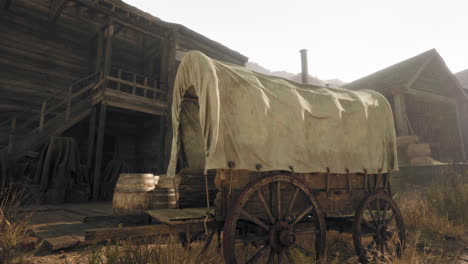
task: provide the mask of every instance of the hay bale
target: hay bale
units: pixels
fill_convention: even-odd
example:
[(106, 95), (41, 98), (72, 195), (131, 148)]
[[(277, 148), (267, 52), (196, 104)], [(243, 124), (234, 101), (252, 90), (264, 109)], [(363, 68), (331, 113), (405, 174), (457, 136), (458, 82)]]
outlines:
[(408, 147), (406, 152), (407, 156), (411, 161), (412, 158), (421, 157), (430, 157), (431, 153), (430, 146), (427, 144), (410, 144)]
[(400, 148), (405, 148), (409, 145), (412, 144), (417, 144), (419, 140), (417, 136), (400, 136), (396, 138), (397, 147)]
[(434, 158), (429, 157), (425, 156), (427, 157), (416, 157), (411, 159), (410, 164), (412, 166), (420, 166), (435, 165), (439, 165), (444, 164), (440, 162), (433, 159)]

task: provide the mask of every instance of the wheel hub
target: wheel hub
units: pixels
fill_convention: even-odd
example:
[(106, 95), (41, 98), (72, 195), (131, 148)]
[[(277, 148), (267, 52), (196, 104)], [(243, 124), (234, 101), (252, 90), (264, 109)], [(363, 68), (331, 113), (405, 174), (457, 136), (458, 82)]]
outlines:
[(294, 233), (289, 231), (290, 230), (283, 229), (285, 230), (280, 231), (279, 236), (279, 240), (282, 245), (288, 247), (296, 242), (296, 237)]
[(286, 222), (281, 221), (283, 222), (279, 222), (274, 225), (270, 232), (269, 238), (271, 246), (275, 249), (279, 251), (280, 251), (292, 245), (296, 242), (296, 236), (291, 226)]

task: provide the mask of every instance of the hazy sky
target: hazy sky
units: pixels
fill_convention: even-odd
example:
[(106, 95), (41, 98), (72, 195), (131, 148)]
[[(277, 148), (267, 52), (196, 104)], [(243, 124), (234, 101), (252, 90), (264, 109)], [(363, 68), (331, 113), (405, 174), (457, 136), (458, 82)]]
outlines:
[(152, 0), (123, 0), (166, 21), (182, 24), (249, 57), (250, 61), (256, 62), (271, 70), (284, 70), (295, 73), (300, 72), (300, 56), (298, 51), (303, 48), (309, 49), (309, 73), (323, 79), (339, 78), (346, 82), (352, 81), (407, 58), (411, 57), (432, 48), (436, 48), (454, 73), (468, 68), (468, 0), (302, 0), (275, 1), (257, 0), (237, 0), (233, 1), (207, 0), (182, 1), (178, 0), (163, 1)]

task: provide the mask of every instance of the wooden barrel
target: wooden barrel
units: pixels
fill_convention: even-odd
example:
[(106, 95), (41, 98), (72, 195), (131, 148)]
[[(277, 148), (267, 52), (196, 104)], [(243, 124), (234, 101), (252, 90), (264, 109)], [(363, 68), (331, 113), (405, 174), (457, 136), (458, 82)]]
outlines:
[(150, 192), (150, 200), (149, 205), (151, 209), (169, 209), (176, 208), (176, 204), (177, 194), (176, 196), (178, 181), (177, 179), (171, 176), (163, 174), (158, 176), (159, 180), (154, 190)]
[(176, 208), (176, 190), (173, 188), (156, 188), (150, 192), (149, 193), (149, 209), (171, 209)]
[(149, 209), (149, 197), (148, 192), (152, 191), (155, 187), (155, 178), (153, 174), (145, 174), (127, 173), (125, 174), (120, 174), (119, 178), (116, 185), (113, 198), (113, 210), (115, 214), (143, 214), (145, 210)]

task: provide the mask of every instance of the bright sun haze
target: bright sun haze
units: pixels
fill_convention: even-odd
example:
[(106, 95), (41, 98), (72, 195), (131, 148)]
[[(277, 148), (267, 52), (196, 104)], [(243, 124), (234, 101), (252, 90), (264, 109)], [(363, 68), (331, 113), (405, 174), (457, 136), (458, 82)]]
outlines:
[(248, 0), (226, 1), (213, 0), (179, 1), (124, 0), (127, 2), (166, 21), (182, 24), (249, 57), (250, 61), (255, 62), (271, 70), (282, 70), (294, 73), (300, 72), (299, 50), (304, 48), (309, 50), (309, 73), (325, 80), (337, 78), (349, 82), (435, 47), (453, 73), (468, 68), (468, 0), (398, 0), (386, 1), (364, 0), (352, 1), (346, 0), (284, 1)]

